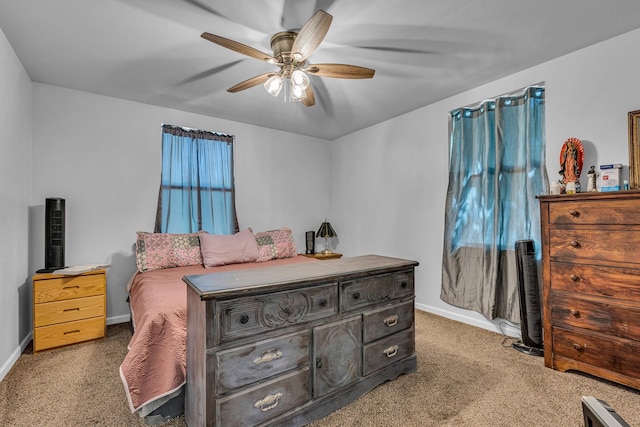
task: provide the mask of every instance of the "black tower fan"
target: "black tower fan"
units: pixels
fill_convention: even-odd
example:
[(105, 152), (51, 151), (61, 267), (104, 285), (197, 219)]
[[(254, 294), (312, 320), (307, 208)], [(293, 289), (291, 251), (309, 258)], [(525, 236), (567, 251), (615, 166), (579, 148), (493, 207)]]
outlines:
[(61, 198), (47, 198), (45, 202), (45, 270), (52, 271), (65, 267), (65, 200)]
[(513, 348), (524, 353), (537, 356), (543, 356), (543, 340), (540, 299), (538, 281), (538, 273), (535, 255), (534, 242), (531, 240), (520, 240), (515, 243), (515, 251), (519, 290), (520, 300), (521, 328), (522, 340), (512, 344)]

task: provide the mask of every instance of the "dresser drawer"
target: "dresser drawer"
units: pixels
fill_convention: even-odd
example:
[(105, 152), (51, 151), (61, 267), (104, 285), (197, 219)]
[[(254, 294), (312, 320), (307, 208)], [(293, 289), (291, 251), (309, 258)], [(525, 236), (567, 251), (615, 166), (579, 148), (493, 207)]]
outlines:
[(44, 349), (66, 345), (97, 338), (101, 338), (105, 336), (105, 316), (59, 324), (34, 328), (34, 351), (36, 352)]
[(365, 343), (371, 342), (388, 335), (407, 329), (413, 325), (414, 315), (414, 309), (413, 300), (392, 306), (366, 312), (363, 315), (364, 326), (363, 335), (363, 339)]
[(219, 332), (218, 343), (263, 332), (327, 317), (337, 313), (337, 286), (334, 282), (326, 285), (314, 286), (292, 291), (278, 292), (270, 294), (239, 298), (223, 301), (217, 303), (218, 317), (221, 321)]
[(636, 307), (625, 305), (616, 305), (614, 300), (589, 300), (579, 298), (578, 294), (569, 294), (558, 292), (553, 292), (550, 298), (551, 306), (551, 320), (554, 325), (559, 324), (574, 326), (630, 339), (640, 340), (640, 305)]
[(551, 262), (550, 270), (552, 289), (596, 296), (611, 297), (624, 300), (640, 301), (640, 269), (616, 267), (607, 267), (558, 262)]
[(549, 205), (549, 220), (550, 224), (599, 224), (603, 225), (626, 224), (637, 224), (637, 220), (640, 216), (640, 206), (636, 200), (619, 200), (603, 199), (596, 202), (592, 201), (564, 201), (557, 203), (553, 203)]
[(563, 357), (598, 369), (586, 369), (583, 365), (581, 370), (601, 375), (600, 369), (605, 369), (615, 373), (614, 378), (620, 382), (619, 374), (632, 379), (637, 389), (640, 385), (638, 378), (638, 360), (640, 360), (640, 343), (623, 339), (618, 339), (599, 334), (582, 333), (553, 327), (553, 356), (555, 365), (557, 358)]
[(568, 260), (611, 261), (636, 264), (640, 263), (640, 255), (637, 250), (640, 246), (640, 231), (612, 230), (583, 227), (579, 229), (552, 229), (549, 233), (549, 252), (552, 260)]
[(262, 384), (250, 388), (239, 393), (222, 398), (217, 400), (217, 415), (216, 426), (253, 426), (263, 423), (305, 403), (310, 399), (309, 369), (307, 368), (287, 374)]
[(392, 363), (400, 360), (413, 354), (415, 349), (414, 328), (382, 339), (371, 344), (365, 345), (363, 350), (364, 358), (363, 374), (366, 376)]
[(273, 339), (264, 340), (251, 344), (216, 353), (215, 369), (218, 388), (218, 394), (223, 394), (230, 390), (246, 385), (259, 380), (263, 380), (285, 372), (308, 364), (309, 355), (310, 333), (306, 331), (301, 333), (291, 334)]
[(39, 303), (77, 298), (82, 297), (100, 295), (105, 294), (105, 274), (91, 274), (93, 275), (71, 276), (66, 276), (43, 280), (34, 280), (34, 303)]
[(389, 274), (374, 276), (350, 281), (346, 281), (342, 283), (341, 307), (343, 311), (355, 310), (367, 306), (405, 297), (413, 296), (414, 288), (414, 280), (413, 275), (407, 272)]
[(37, 327), (101, 316), (105, 316), (105, 310), (104, 295), (96, 296), (51, 302), (38, 304), (35, 306), (34, 321), (34, 326)]

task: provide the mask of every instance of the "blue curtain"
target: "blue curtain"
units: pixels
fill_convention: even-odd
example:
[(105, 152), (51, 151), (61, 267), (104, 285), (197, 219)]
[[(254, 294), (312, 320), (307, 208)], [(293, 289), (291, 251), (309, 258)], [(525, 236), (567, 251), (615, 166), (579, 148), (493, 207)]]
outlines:
[(540, 225), (537, 195), (547, 193), (548, 185), (545, 162), (544, 86), (528, 87), (521, 92), (486, 101), (479, 105), (457, 109), (450, 113), (450, 150), (449, 181), (446, 203), (441, 299), (449, 304), (478, 312), (490, 319), (498, 317), (519, 323), (520, 319), (518, 291), (514, 247), (517, 240), (533, 240), (540, 260)]
[(162, 162), (161, 183), (156, 220), (156, 232), (187, 233), (203, 230), (213, 234), (232, 234), (238, 230), (234, 199), (233, 166), (233, 136), (167, 125), (163, 125), (162, 140)]

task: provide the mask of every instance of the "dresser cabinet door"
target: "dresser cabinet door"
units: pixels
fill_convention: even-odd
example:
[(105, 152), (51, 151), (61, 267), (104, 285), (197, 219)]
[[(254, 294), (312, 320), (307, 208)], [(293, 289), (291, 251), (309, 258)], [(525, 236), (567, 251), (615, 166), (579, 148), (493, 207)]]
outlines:
[(361, 350), (361, 318), (359, 316), (313, 328), (314, 391), (314, 397), (322, 396), (354, 381), (360, 377), (362, 361)]

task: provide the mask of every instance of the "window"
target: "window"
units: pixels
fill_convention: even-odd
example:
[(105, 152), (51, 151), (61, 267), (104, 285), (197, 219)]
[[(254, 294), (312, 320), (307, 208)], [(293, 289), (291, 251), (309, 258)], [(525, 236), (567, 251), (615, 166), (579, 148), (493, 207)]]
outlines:
[(233, 136), (206, 131), (162, 125), (162, 160), (161, 183), (156, 220), (156, 232), (175, 233), (189, 233), (203, 230), (213, 234), (232, 234), (238, 230), (235, 208), (235, 195), (233, 179)]

